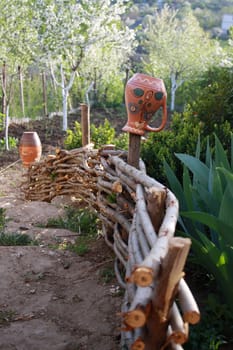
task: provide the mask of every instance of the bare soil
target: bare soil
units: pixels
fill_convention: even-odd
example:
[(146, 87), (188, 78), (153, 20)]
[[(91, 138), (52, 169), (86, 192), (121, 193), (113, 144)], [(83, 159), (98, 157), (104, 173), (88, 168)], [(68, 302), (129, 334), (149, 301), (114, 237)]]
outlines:
[(57, 245), (58, 242), (75, 240), (75, 233), (61, 229), (53, 229), (38, 227), (38, 223), (45, 223), (51, 218), (63, 215), (64, 209), (64, 204), (67, 204), (67, 198), (57, 198), (51, 203), (25, 201), (19, 186), (24, 179), (26, 170), (23, 168), (17, 152), (8, 152), (5, 160), (1, 156), (0, 171), (0, 207), (5, 209), (8, 220), (6, 229), (7, 233), (25, 233), (39, 241), (39, 245), (33, 246), (0, 246), (0, 270), (1, 282), (0, 305), (0, 350), (88, 350), (93, 349), (110, 350), (119, 349), (120, 325), (120, 320), (117, 314), (120, 310), (122, 296), (118, 293), (119, 289), (117, 282), (114, 278), (108, 283), (103, 277), (103, 271), (113, 271), (114, 255), (101, 236), (93, 242), (87, 255), (81, 257), (67, 250), (61, 249), (62, 244)]

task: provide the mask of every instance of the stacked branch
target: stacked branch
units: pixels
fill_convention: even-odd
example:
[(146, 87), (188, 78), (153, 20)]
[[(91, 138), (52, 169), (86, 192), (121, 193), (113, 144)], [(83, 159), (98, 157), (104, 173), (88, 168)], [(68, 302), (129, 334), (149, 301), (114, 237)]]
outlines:
[(188, 325), (197, 323), (200, 318), (200, 313), (194, 298), (185, 281), (183, 270), (191, 242), (187, 239), (174, 237), (179, 210), (177, 200), (171, 191), (154, 179), (147, 176), (144, 163), (140, 160), (138, 170), (126, 163), (127, 153), (115, 150), (108, 146), (100, 150), (94, 150), (90, 144), (85, 147), (70, 151), (58, 150), (55, 155), (49, 156), (41, 162), (33, 164), (28, 170), (27, 180), (23, 188), (27, 200), (36, 200), (51, 201), (55, 196), (68, 195), (84, 200), (90, 207), (96, 210), (102, 222), (104, 238), (106, 242), (113, 250), (116, 257), (114, 266), (116, 275), (120, 285), (125, 289), (125, 295), (122, 311), (122, 346), (125, 345), (130, 349), (158, 350), (163, 349), (182, 349), (182, 344), (188, 340)]

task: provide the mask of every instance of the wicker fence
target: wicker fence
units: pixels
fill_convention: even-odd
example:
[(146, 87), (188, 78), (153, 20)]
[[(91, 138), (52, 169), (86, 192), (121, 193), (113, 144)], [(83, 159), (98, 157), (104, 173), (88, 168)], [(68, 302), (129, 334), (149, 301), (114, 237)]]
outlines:
[(51, 201), (55, 196), (68, 195), (84, 200), (90, 208), (96, 211), (102, 221), (103, 231), (106, 243), (112, 248), (115, 254), (115, 272), (119, 283), (125, 291), (121, 309), (122, 325), (121, 349), (144, 349), (148, 350), (175, 349), (183, 349), (182, 344), (188, 341), (189, 325), (197, 323), (200, 318), (199, 309), (189, 288), (184, 279), (184, 267), (191, 243), (189, 239), (174, 236), (179, 211), (177, 199), (170, 190), (146, 174), (144, 163), (140, 159), (139, 170), (127, 164), (127, 153), (123, 151), (117, 151), (110, 145), (98, 150), (89, 145), (82, 148), (69, 151), (57, 150), (56, 155), (49, 155), (39, 162), (31, 165), (28, 170), (27, 179), (23, 186), (26, 199), (33, 200)]

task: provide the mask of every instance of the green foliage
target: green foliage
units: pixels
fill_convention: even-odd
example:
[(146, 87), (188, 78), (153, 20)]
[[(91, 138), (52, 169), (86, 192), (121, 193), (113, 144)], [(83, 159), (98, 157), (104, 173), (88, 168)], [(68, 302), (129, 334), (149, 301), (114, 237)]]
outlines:
[(66, 132), (66, 137), (64, 141), (65, 148), (69, 150), (71, 149), (78, 148), (82, 146), (82, 134), (81, 127), (80, 123), (76, 121), (73, 130), (69, 129)]
[(89, 246), (92, 240), (97, 236), (98, 232), (98, 219), (96, 213), (92, 211), (87, 208), (81, 208), (67, 207), (66, 210), (65, 217), (60, 217), (56, 219), (52, 219), (48, 220), (46, 227), (51, 227), (64, 228), (79, 234), (74, 243), (71, 243), (64, 241), (58, 244), (58, 249), (69, 250), (81, 256), (85, 255), (89, 250)]
[(98, 82), (98, 88), (95, 95), (93, 98), (94, 105), (98, 105), (96, 104), (102, 105), (108, 107), (116, 107), (121, 106), (123, 101), (124, 89), (122, 75), (120, 72), (116, 76), (115, 72), (111, 76), (106, 79), (106, 81), (101, 80), (101, 76)]
[(142, 143), (141, 152), (141, 156), (146, 165), (148, 174), (153, 177), (166, 184), (166, 177), (164, 171), (163, 162), (166, 160), (178, 176), (180, 177), (182, 173), (182, 167), (179, 162), (174, 156), (174, 152), (182, 152), (194, 154), (198, 135), (202, 133), (203, 125), (191, 114), (193, 113), (188, 110), (181, 114), (175, 113), (171, 122), (170, 130), (166, 130), (159, 133), (150, 133), (146, 141)]
[[(192, 247), (196, 261), (207, 269), (209, 273), (214, 276), (221, 291), (223, 297), (229, 308), (233, 311), (233, 303), (232, 299), (233, 281), (232, 269), (233, 259), (233, 238), (231, 234), (233, 230), (232, 208), (233, 196), (233, 152), (228, 160), (227, 154), (217, 136), (215, 136), (215, 146), (212, 153), (209, 142), (207, 142), (205, 161), (200, 161), (200, 142), (198, 143), (196, 151), (196, 157), (186, 154), (176, 154), (176, 156), (184, 165), (183, 179), (182, 184), (178, 179), (166, 161), (164, 164), (166, 174), (170, 187), (177, 197), (180, 204), (180, 216), (179, 221), (182, 233), (188, 236), (192, 239)], [(233, 150), (233, 136), (231, 136), (231, 145)]]
[(203, 128), (204, 134), (209, 134), (219, 128), (224, 122), (228, 121), (231, 128), (233, 127), (233, 78), (232, 69), (219, 67), (215, 67), (203, 75), (202, 79), (197, 87), (198, 91), (198, 94), (195, 100), (190, 103), (190, 108), (199, 120), (204, 123)]
[(5, 210), (4, 208), (0, 208), (0, 246), (26, 246), (35, 243), (28, 235), (24, 234), (9, 234), (5, 232), (6, 225), (7, 221), (5, 214)]
[(14, 321), (15, 315), (16, 317), (16, 312), (12, 310), (0, 310), (0, 326), (6, 325), (10, 324), (10, 322)]
[(95, 148), (99, 148), (103, 145), (107, 144), (111, 144), (115, 137), (115, 132), (114, 128), (111, 127), (110, 122), (106, 119), (105, 118), (104, 124), (100, 124), (97, 128), (94, 124), (91, 124), (91, 141), (94, 143), (95, 147)]
[(100, 275), (102, 279), (104, 282), (105, 283), (109, 283), (113, 281), (114, 279), (115, 281), (115, 274), (114, 270), (111, 265), (111, 267), (106, 267), (102, 269)]
[(118, 135), (119, 136), (115, 138), (114, 143), (116, 147), (116, 149), (122, 150), (126, 150), (128, 149), (129, 139), (129, 134), (127, 133), (122, 133)]
[(54, 227), (67, 229), (71, 231), (79, 233), (81, 235), (91, 235), (93, 236), (97, 231), (97, 217), (96, 213), (86, 208), (82, 209), (78, 209), (73, 207), (67, 207), (65, 211), (65, 216), (63, 217), (53, 218), (49, 219), (46, 225), (46, 227)]
[(228, 339), (230, 339), (233, 330), (232, 323), (232, 315), (228, 307), (220, 302), (214, 294), (209, 294), (206, 301), (205, 300), (205, 305), (202, 309), (202, 315), (200, 323), (196, 325), (190, 329), (190, 336), (189, 341), (184, 347), (185, 350), (205, 350), (207, 349), (212, 350), (216, 350), (220, 347), (218, 346)]
[[(8, 144), (10, 149), (14, 149), (17, 148), (18, 143), (18, 139), (14, 137), (10, 136), (8, 138)], [(5, 150), (6, 148), (6, 142), (5, 138), (1, 138), (3, 139), (0, 139), (0, 151)]]
[[(91, 140), (94, 144), (95, 148), (99, 148), (104, 145), (109, 144), (115, 144), (117, 149), (126, 149), (128, 144), (128, 134), (121, 134), (117, 137), (115, 137), (115, 129), (111, 126), (109, 120), (105, 119), (104, 123), (96, 126), (92, 123), (90, 129), (91, 133)], [(66, 135), (64, 142), (66, 149), (71, 149), (78, 148), (82, 146), (82, 133), (80, 124), (76, 120), (75, 125), (73, 130), (69, 129), (67, 130)]]
[[(223, 81), (219, 85), (219, 90), (214, 91), (222, 96), (217, 98), (215, 94), (211, 94), (209, 88), (204, 89), (199, 88), (199, 94), (196, 99), (191, 105), (187, 105), (183, 113), (174, 113), (171, 121), (169, 130), (166, 130), (159, 133), (150, 133), (146, 142), (142, 144), (141, 153), (141, 157), (146, 163), (148, 174), (162, 182), (166, 183), (166, 177), (164, 173), (163, 161), (166, 160), (180, 180), (182, 177), (182, 166), (178, 159), (174, 157), (174, 153), (185, 153), (193, 155), (195, 154), (196, 143), (199, 136), (201, 136), (201, 152), (204, 157), (204, 144), (206, 144), (208, 137), (211, 148), (215, 141), (214, 135), (215, 133), (228, 153), (230, 147), (230, 137), (233, 124), (232, 116), (233, 114), (233, 103), (230, 82), (227, 83), (228, 87), (225, 97), (220, 92)], [(222, 75), (231, 73), (225, 71)], [(216, 107), (216, 101), (219, 107)], [(210, 99), (211, 103), (208, 102)]]
[(1, 113), (0, 114), (0, 131), (2, 131), (4, 127), (4, 123), (5, 125), (4, 121), (5, 115)]
[(35, 243), (28, 235), (24, 234), (9, 234), (2, 232), (0, 235), (0, 246), (25, 246), (30, 245)]
[[(39, 116), (44, 116), (43, 101), (43, 96), (41, 75), (36, 74), (30, 76), (26, 75), (24, 83), (24, 90), (25, 116), (34, 119)], [(58, 93), (54, 88), (51, 81), (47, 80), (46, 86), (47, 104), (48, 113), (53, 112), (59, 109), (62, 105), (62, 101), (61, 97)], [(19, 84), (17, 80), (13, 82), (13, 94), (10, 109), (11, 115), (15, 117), (23, 117), (22, 109), (20, 103), (20, 95)]]
[(67, 249), (75, 253), (80, 256), (83, 256), (89, 252), (89, 248), (90, 238), (89, 238), (85, 236), (80, 236), (75, 240), (75, 244), (71, 244), (67, 246)]
[(174, 110), (175, 104), (175, 97), (176, 91), (186, 80), (194, 80), (215, 63), (216, 65), (219, 58), (217, 48), (217, 42), (211, 41), (206, 32), (200, 26), (198, 21), (190, 9), (183, 12), (174, 9), (165, 4), (163, 8), (151, 16), (148, 16), (145, 28), (145, 35), (146, 39), (144, 45), (148, 52), (147, 59), (145, 59), (145, 67), (146, 71), (151, 73), (155, 76), (161, 76), (171, 81), (171, 110)]
[(3, 233), (5, 229), (6, 223), (5, 210), (4, 208), (0, 208), (0, 233)]

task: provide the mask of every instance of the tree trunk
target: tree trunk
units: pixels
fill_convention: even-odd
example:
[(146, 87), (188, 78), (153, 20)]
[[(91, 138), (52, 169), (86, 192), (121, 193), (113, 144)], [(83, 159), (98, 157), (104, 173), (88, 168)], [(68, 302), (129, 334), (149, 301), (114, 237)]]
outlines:
[(68, 126), (67, 116), (68, 112), (67, 114), (67, 110), (68, 94), (69, 96), (67, 89), (66, 91), (65, 87), (62, 87), (62, 93), (63, 109), (63, 131), (66, 131)]
[(4, 60), (2, 70), (2, 114), (5, 115), (6, 115), (7, 98), (6, 93), (6, 63)]
[(43, 105), (44, 115), (45, 117), (48, 116), (47, 100), (46, 82), (46, 76), (44, 71), (42, 74), (42, 82), (43, 98)]
[(5, 148), (8, 152), (9, 150), (9, 142), (8, 135), (9, 119), (9, 105), (6, 106), (6, 111), (5, 126)]
[(72, 72), (70, 78), (69, 82), (66, 86), (66, 83), (65, 74), (62, 66), (62, 64), (60, 68), (61, 80), (61, 84), (60, 84), (62, 91), (63, 109), (63, 131), (66, 131), (68, 127), (68, 109), (67, 111), (68, 103), (69, 91), (71, 88), (73, 84), (75, 76), (75, 71)]
[(176, 92), (179, 87), (183, 84), (185, 80), (181, 79), (181, 80), (178, 79), (177, 74), (173, 73), (171, 75), (171, 103), (170, 108), (171, 106), (171, 111), (174, 111), (175, 107)]
[(127, 82), (129, 78), (129, 68), (126, 68), (125, 75), (124, 87), (123, 100), (123, 105), (125, 102), (125, 90)]
[(21, 66), (18, 66), (18, 75), (19, 79), (20, 95), (20, 101), (22, 113), (23, 119), (25, 116), (25, 109), (24, 98), (23, 83), (23, 79)]
[(172, 74), (171, 77), (171, 106), (170, 104), (171, 111), (174, 111), (175, 107), (175, 98), (177, 86), (176, 81), (175, 74)]

